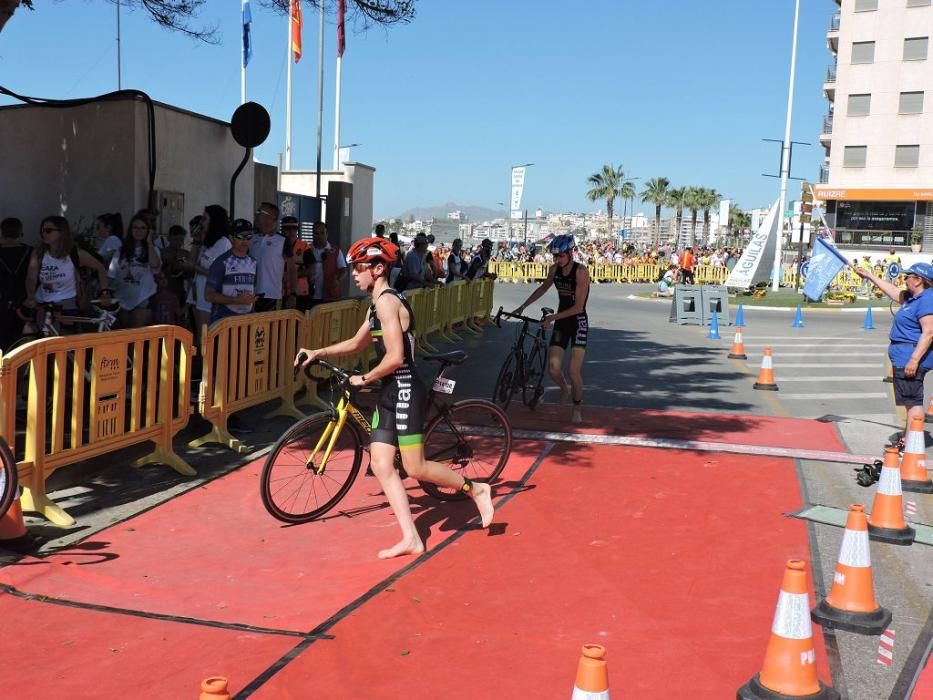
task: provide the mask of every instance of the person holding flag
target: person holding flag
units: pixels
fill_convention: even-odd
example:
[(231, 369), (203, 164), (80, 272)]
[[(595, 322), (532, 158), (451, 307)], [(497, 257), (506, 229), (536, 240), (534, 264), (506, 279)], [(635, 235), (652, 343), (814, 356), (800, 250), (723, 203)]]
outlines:
[(871, 283), (900, 306), (894, 317), (889, 336), (888, 356), (893, 368), (893, 383), (896, 405), (904, 407), (907, 412), (905, 430), (897, 445), (902, 450), (912, 417), (924, 418), (924, 377), (933, 366), (933, 352), (929, 352), (933, 341), (933, 286), (933, 265), (926, 263), (916, 263), (905, 271), (906, 279), (906, 289), (901, 289), (893, 282), (881, 278), (869, 270), (850, 263), (851, 268), (855, 274)]

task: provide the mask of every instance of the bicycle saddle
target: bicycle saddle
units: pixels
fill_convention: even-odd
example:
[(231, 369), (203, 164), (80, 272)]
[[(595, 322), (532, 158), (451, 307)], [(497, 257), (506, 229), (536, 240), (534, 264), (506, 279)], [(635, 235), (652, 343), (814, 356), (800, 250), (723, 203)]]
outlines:
[(441, 362), (451, 365), (461, 365), (468, 357), (466, 352), (459, 350), (442, 353), (424, 355), (423, 358), (428, 361)]

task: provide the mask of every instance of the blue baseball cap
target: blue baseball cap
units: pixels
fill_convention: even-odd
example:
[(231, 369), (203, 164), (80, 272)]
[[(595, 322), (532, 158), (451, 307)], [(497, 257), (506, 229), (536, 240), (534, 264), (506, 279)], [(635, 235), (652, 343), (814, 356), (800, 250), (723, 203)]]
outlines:
[(933, 283), (933, 265), (926, 263), (916, 263), (904, 271), (904, 275), (915, 275)]

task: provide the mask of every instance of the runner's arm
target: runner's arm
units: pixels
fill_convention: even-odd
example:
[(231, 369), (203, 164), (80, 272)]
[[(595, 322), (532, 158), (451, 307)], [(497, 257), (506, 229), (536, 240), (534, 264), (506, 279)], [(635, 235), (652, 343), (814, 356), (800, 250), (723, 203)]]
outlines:
[(557, 266), (552, 264), (547, 277), (538, 288), (527, 298), (525, 302), (515, 309), (514, 313), (519, 315), (523, 314), (525, 308), (533, 303), (547, 292), (553, 284), (554, 276), (556, 273)]
[(303, 353), (307, 356), (301, 366), (307, 366), (317, 359), (321, 359), (351, 355), (361, 351), (370, 345), (371, 339), (368, 321), (364, 321), (355, 335), (347, 340), (314, 350), (304, 348), (300, 348), (294, 364), (298, 365), (298, 359)]
[(33, 306), (35, 302), (35, 294), (38, 283), (39, 261), (35, 249), (30, 256), (30, 260), (28, 265), (25, 283), (25, 291), (26, 295), (25, 302), (26, 306)]

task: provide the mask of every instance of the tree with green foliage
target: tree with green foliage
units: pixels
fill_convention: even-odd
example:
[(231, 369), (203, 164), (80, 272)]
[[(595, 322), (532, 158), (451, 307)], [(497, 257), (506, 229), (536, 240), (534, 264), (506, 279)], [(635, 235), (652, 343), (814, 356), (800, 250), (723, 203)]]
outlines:
[(641, 200), (643, 203), (652, 202), (655, 206), (655, 231), (654, 242), (656, 245), (660, 244), (660, 227), (662, 206), (666, 203), (668, 196), (670, 185), (670, 180), (665, 177), (655, 177), (647, 181), (641, 193)]
[(624, 171), (621, 165), (617, 168), (610, 164), (606, 164), (597, 172), (588, 177), (587, 182), (593, 187), (585, 194), (590, 201), (606, 200), (609, 229), (611, 232), (615, 199), (621, 195), (621, 190), (626, 181)]
[(699, 205), (703, 212), (703, 219), (704, 223), (703, 232), (703, 240), (705, 244), (709, 241), (710, 227), (710, 211), (719, 205), (722, 197), (715, 189), (702, 187), (699, 190)]
[(676, 213), (672, 228), (672, 237), (675, 247), (679, 245), (680, 231), (683, 219), (683, 212), (686, 205), (686, 195), (687, 189), (683, 187), (673, 188), (668, 190), (667, 197), (665, 204), (669, 207), (674, 209)]
[(698, 213), (702, 206), (702, 188), (698, 186), (691, 186), (686, 189), (685, 196), (685, 207), (691, 211), (691, 234), (689, 240), (689, 247), (696, 247), (696, 229), (698, 218)]

